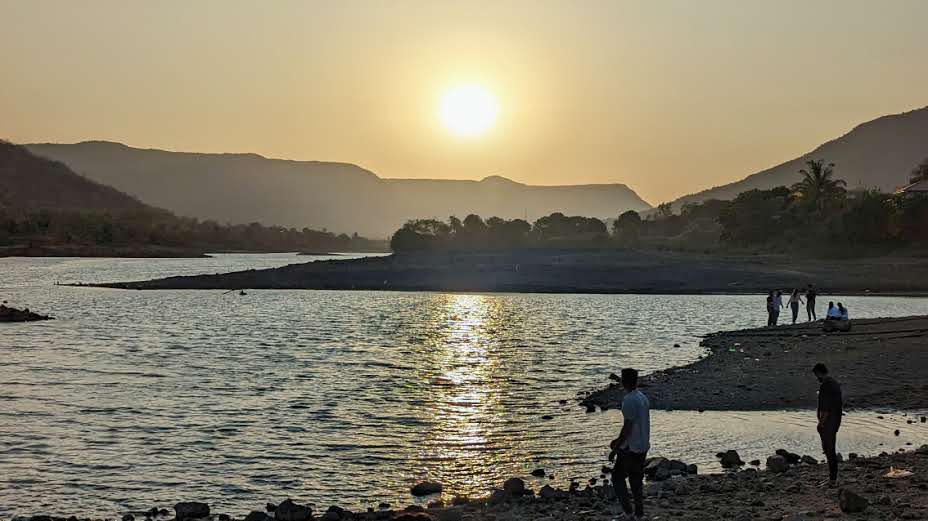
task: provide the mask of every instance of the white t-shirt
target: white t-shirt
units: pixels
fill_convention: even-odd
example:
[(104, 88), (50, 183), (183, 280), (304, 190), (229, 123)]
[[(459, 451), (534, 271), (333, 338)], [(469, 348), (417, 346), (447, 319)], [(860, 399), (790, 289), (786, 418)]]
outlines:
[(647, 397), (637, 389), (625, 394), (622, 404), (622, 411), (625, 421), (632, 421), (632, 427), (622, 447), (620, 447), (639, 454), (644, 454), (648, 452), (650, 448), (650, 431), (649, 410), (650, 406)]

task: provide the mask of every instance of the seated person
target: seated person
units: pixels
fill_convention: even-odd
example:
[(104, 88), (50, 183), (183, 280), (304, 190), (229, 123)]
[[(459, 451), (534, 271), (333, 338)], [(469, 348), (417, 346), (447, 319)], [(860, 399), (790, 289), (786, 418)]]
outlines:
[(835, 307), (834, 302), (829, 302), (828, 308), (826, 316), (826, 320), (840, 320), (841, 317), (841, 313), (839, 309)]
[(843, 304), (839, 302), (837, 305), (837, 307), (839, 311), (840, 316), (840, 320), (844, 321), (848, 321), (849, 320), (849, 316), (847, 308), (843, 306)]

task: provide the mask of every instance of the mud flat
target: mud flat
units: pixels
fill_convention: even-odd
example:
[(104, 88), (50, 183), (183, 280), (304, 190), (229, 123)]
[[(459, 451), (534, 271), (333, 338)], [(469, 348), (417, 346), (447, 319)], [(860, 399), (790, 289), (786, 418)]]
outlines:
[[(708, 349), (705, 357), (691, 364), (655, 372), (641, 378), (640, 386), (649, 398), (653, 408), (669, 410), (764, 410), (816, 408), (818, 383), (810, 372), (816, 362), (826, 363), (835, 378), (842, 384), (847, 408), (928, 411), (928, 316), (911, 317), (853, 320), (851, 332), (823, 334), (821, 322), (805, 324), (716, 333), (705, 338), (701, 344)], [(585, 406), (606, 409), (619, 407), (622, 399), (622, 386), (614, 382), (607, 387), (591, 393), (580, 402)]]

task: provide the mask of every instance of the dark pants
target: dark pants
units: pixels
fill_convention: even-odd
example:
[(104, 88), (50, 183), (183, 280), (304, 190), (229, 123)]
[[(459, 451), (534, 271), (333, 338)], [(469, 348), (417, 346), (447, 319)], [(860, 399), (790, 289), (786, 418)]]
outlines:
[(799, 302), (794, 302), (790, 304), (792, 315), (792, 323), (795, 324), (798, 317), (799, 311)]
[(778, 321), (779, 313), (779, 309), (768, 309), (768, 326), (776, 326)]
[(829, 479), (833, 480), (837, 479), (838, 466), (838, 462), (836, 450), (836, 437), (840, 426), (840, 422), (825, 422), (819, 429), (819, 433), (821, 440), (823, 452), (825, 454), (829, 470)]
[(625, 480), (628, 479), (634, 500), (634, 515), (643, 517), (643, 486), (644, 470), (646, 454), (636, 453), (625, 450), (620, 450), (617, 456), (612, 476), (613, 486), (625, 513), (631, 515), (633, 511)]
[(817, 320), (815, 309), (815, 301), (808, 301), (806, 307), (809, 322), (811, 321)]

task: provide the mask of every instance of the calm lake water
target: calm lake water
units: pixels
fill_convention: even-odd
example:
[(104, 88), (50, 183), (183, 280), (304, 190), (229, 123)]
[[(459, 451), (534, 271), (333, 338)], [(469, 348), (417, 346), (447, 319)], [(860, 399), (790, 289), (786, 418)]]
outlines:
[[(618, 411), (587, 414), (573, 403), (577, 392), (604, 386), (609, 373), (627, 365), (649, 371), (692, 361), (702, 354), (698, 336), (714, 331), (755, 326), (766, 322), (762, 296), (691, 296), (472, 294), (252, 290), (244, 297), (219, 291), (127, 291), (54, 286), (54, 282), (103, 282), (276, 266), (313, 259), (278, 253), (274, 255), (223, 255), (205, 259), (0, 259), (0, 298), (55, 316), (57, 321), (0, 326), (0, 518), (39, 513), (110, 516), (186, 500), (205, 500), (217, 510), (240, 515), (290, 496), (323, 507), (336, 503), (359, 509), (385, 500), (399, 506), (414, 502), (407, 489), (426, 477), (445, 483), (445, 498), (457, 493), (481, 495), (507, 478), (544, 467), (555, 479), (529, 480), (536, 488), (544, 481), (563, 486), (572, 478), (596, 478), (621, 421)], [(744, 459), (764, 458), (777, 446), (820, 457), (812, 412), (652, 413), (652, 452), (699, 464), (704, 471), (718, 471), (714, 453), (737, 448)], [(900, 412), (879, 421), (874, 413), (854, 413), (845, 420), (838, 450), (869, 454), (927, 441), (928, 426), (907, 424)], [(845, 297), (853, 317), (928, 314), (928, 298)]]

